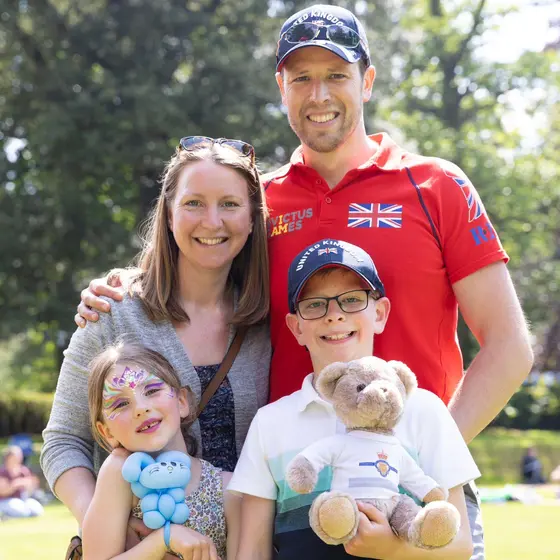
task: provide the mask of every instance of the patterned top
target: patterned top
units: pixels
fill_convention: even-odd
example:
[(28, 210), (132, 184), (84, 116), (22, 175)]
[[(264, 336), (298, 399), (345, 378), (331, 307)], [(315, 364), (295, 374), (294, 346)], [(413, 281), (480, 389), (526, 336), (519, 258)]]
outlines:
[[(227, 555), (226, 544), (227, 535), (223, 496), (223, 487), (222, 470), (215, 467), (206, 461), (200, 459), (201, 467), (201, 476), (198, 488), (184, 499), (190, 510), (190, 515), (185, 526), (212, 539), (220, 559), (225, 560)], [(142, 519), (143, 515), (139, 504), (133, 508), (133, 516)]]
[[(235, 432), (234, 398), (232, 388), (227, 376), (216, 391), (200, 415), (199, 420), (202, 444), (201, 455), (213, 465), (227, 471), (233, 472), (237, 461), (237, 454)], [(194, 366), (200, 381), (201, 390), (203, 393), (218, 371), (220, 364), (203, 366)]]

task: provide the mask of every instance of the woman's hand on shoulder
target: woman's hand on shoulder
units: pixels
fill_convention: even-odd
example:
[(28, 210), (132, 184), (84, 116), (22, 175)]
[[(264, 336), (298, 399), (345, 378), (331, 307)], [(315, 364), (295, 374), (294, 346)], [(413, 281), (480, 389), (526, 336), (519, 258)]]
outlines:
[(220, 560), (214, 544), (210, 538), (182, 525), (177, 525), (171, 524), (170, 547), (174, 552), (181, 554), (184, 560)]

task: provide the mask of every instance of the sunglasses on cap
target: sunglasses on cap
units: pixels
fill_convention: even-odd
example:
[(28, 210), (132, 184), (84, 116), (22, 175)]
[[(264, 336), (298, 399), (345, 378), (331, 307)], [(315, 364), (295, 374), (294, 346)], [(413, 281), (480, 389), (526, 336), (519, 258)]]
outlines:
[(358, 33), (354, 30), (347, 26), (331, 25), (325, 26), (309, 22), (305, 22), (293, 26), (286, 31), (280, 39), (292, 44), (310, 41), (318, 38), (322, 30), (326, 30), (326, 39), (333, 43), (343, 47), (352, 49), (356, 48), (360, 45), (361, 39)]
[(220, 138), (215, 139), (210, 137), (202, 136), (188, 136), (181, 138), (179, 145), (181, 149), (188, 151), (207, 145), (219, 144), (227, 146), (244, 156), (249, 157), (252, 165), (255, 165), (255, 151), (253, 146), (243, 141), (234, 139)]

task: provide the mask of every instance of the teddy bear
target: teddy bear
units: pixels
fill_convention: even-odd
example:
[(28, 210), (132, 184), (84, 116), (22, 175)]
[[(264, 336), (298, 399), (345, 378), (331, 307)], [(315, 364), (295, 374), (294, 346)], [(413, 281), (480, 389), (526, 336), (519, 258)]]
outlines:
[(166, 530), (169, 530), (169, 523), (184, 524), (190, 515), (189, 507), (185, 504), (185, 488), (191, 478), (190, 459), (186, 454), (176, 451), (168, 451), (160, 454), (155, 460), (148, 453), (136, 452), (130, 455), (124, 463), (121, 471), (124, 479), (131, 484), (131, 490), (140, 499), (140, 506), (143, 513), (143, 520), (146, 526), (151, 529), (157, 529), (167, 525)]
[[(416, 377), (405, 364), (395, 361), (387, 362), (376, 357), (368, 357), (346, 363), (336, 362), (323, 369), (316, 380), (316, 390), (322, 398), (332, 404), (337, 415), (348, 431), (315, 442), (296, 455), (286, 467), (286, 481), (293, 491), (300, 494), (312, 492), (323, 467), (330, 465), (333, 470), (331, 490), (320, 494), (314, 499), (309, 513), (311, 529), (327, 544), (344, 544), (356, 535), (359, 517), (355, 499), (373, 504), (386, 516), (394, 532), (417, 547), (430, 549), (442, 547), (451, 542), (459, 530), (460, 517), (456, 508), (446, 501), (448, 492), (422, 471), (393, 434), (393, 430), (403, 412), (406, 400), (417, 385)], [(409, 496), (399, 493), (399, 485), (427, 506), (421, 507)]]

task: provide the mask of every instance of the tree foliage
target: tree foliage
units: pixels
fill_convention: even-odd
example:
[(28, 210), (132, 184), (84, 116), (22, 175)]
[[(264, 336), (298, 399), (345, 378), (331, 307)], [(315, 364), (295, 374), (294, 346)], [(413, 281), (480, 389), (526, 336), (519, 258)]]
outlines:
[[(197, 134), (245, 139), (254, 145), (264, 170), (284, 163), (297, 142), (287, 123), (274, 80), (274, 58), (278, 30), (285, 17), (310, 3), (301, 0), (266, 2), (255, 0), (56, 0), (5, 0), (0, 9), (0, 208), (0, 339), (26, 332), (26, 344), (13, 366), (23, 383), (33, 386), (33, 370), (56, 372), (73, 325), (72, 314), (85, 281), (114, 266), (126, 264), (138, 250), (137, 227), (146, 216), (158, 192), (158, 176), (181, 136)], [(559, 245), (560, 237), (558, 169), (560, 118), (557, 111), (559, 52), (526, 53), (514, 64), (497, 64), (476, 56), (485, 32), (494, 20), (485, 0), (453, 2), (405, 0), (398, 3), (388, 1), (337, 2), (355, 11), (366, 24), (377, 75), (373, 101), (366, 110), (370, 129), (386, 128), (420, 152), (450, 159), (462, 166), (478, 188), (512, 259), (510, 267), (537, 336), (543, 363), (558, 368), (560, 350)], [(514, 101), (521, 95), (530, 114), (545, 115), (543, 130), (532, 130), (529, 145), (524, 130), (505, 126)], [(467, 358), (475, 351), (473, 340), (462, 337)], [(48, 383), (41, 376), (40, 387), (53, 387), (55, 374)]]

